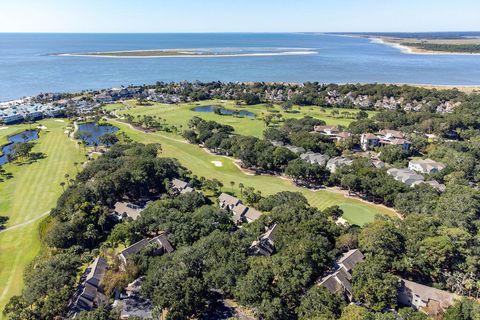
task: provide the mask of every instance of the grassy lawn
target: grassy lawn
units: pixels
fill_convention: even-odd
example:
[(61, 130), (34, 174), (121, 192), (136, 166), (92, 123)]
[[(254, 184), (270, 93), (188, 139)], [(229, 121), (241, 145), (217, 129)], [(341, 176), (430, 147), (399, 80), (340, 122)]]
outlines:
[[(136, 141), (144, 143), (161, 143), (162, 147), (162, 154), (166, 157), (171, 157), (176, 158), (186, 167), (198, 176), (203, 176), (207, 178), (215, 178), (223, 182), (225, 191), (233, 191), (238, 194), (239, 190), (238, 186), (241, 182), (245, 187), (250, 186), (261, 191), (263, 195), (268, 195), (283, 191), (289, 191), (300, 192), (305, 195), (311, 205), (322, 209), (334, 205), (339, 205), (345, 212), (344, 217), (352, 223), (361, 225), (373, 220), (376, 214), (383, 214), (395, 216), (393, 211), (384, 207), (366, 203), (353, 199), (345, 197), (341, 194), (324, 190), (318, 191), (311, 191), (304, 188), (296, 187), (288, 180), (277, 177), (269, 176), (250, 176), (245, 174), (235, 165), (231, 159), (225, 157), (212, 155), (195, 145), (188, 144), (179, 138), (172, 135), (165, 135), (161, 133), (155, 133), (147, 134), (131, 128), (130, 126), (115, 120), (110, 120), (111, 123), (118, 127), (129, 136)], [(220, 161), (222, 166), (216, 166), (212, 161)], [(232, 181), (236, 183), (232, 189), (230, 183)]]
[[(43, 152), (46, 157), (30, 164), (6, 164), (3, 169), (13, 174), (13, 178), (0, 183), (0, 216), (9, 216), (7, 228), (21, 224), (19, 227), (0, 233), (0, 311), (12, 295), (20, 293), (22, 286), (23, 270), (41, 250), (38, 227), (42, 220), (37, 218), (55, 206), (56, 201), (62, 191), (60, 184), (65, 178), (66, 173), (73, 177), (77, 171), (72, 163), (84, 161), (84, 151), (78, 148), (76, 142), (70, 140), (64, 132), (67, 123), (60, 122), (53, 119), (48, 119), (38, 122), (48, 128), (41, 131), (39, 140), (35, 141), (34, 152)], [(13, 133), (17, 133), (29, 128), (29, 125), (15, 125), (6, 130), (0, 130), (0, 141), (4, 141), (6, 136)]]
[[(233, 126), (238, 134), (261, 137), (266, 127), (263, 119), (265, 115), (271, 112), (267, 110), (266, 106), (262, 104), (253, 106), (243, 106), (237, 109), (233, 101), (226, 101), (213, 100), (176, 105), (155, 103), (151, 106), (139, 106), (136, 101), (131, 100), (122, 104), (114, 104), (106, 105), (104, 109), (110, 111), (116, 110), (117, 114), (120, 115), (128, 113), (133, 116), (141, 116), (145, 115), (156, 116), (160, 118), (165, 119), (167, 124), (174, 125), (179, 129), (187, 127), (187, 123), (193, 116), (197, 116), (206, 120), (211, 120)], [(348, 126), (354, 119), (341, 118), (341, 113), (344, 112), (355, 114), (360, 110), (352, 109), (348, 109), (330, 108), (326, 109), (313, 106), (303, 107), (296, 106), (289, 112), (284, 111), (278, 106), (268, 109), (274, 111), (284, 119), (291, 118), (301, 118), (307, 115), (323, 120), (329, 125), (335, 125)], [(197, 106), (205, 106), (207, 105), (217, 105), (229, 109), (247, 110), (254, 113), (257, 117), (243, 117), (224, 115), (219, 115), (212, 112), (197, 112), (190, 110)], [(375, 112), (368, 111), (369, 115), (373, 115)], [(336, 112), (340, 115), (331, 114)]]

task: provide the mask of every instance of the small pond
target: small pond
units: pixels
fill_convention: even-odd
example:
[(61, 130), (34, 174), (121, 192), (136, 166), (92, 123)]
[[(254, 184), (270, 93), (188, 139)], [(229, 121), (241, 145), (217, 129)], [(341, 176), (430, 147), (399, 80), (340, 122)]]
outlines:
[(8, 162), (8, 154), (12, 153), (13, 146), (19, 143), (29, 142), (30, 141), (34, 140), (38, 140), (39, 136), (38, 131), (34, 130), (28, 130), (12, 136), (8, 137), (9, 144), (5, 145), (2, 149), (2, 154), (0, 157), (0, 165), (2, 165)]
[(192, 111), (199, 112), (216, 112), (216, 110), (222, 115), (234, 115), (251, 117), (255, 117), (255, 114), (251, 112), (244, 110), (235, 110), (225, 109), (219, 106), (211, 105), (207, 105), (209, 106), (201, 106), (193, 108)]
[(102, 144), (99, 139), (102, 136), (106, 134), (113, 133), (117, 132), (119, 130), (117, 127), (109, 125), (100, 125), (94, 122), (87, 123), (78, 124), (78, 130), (76, 135), (80, 139), (84, 141), (91, 146), (96, 145), (100, 145)]

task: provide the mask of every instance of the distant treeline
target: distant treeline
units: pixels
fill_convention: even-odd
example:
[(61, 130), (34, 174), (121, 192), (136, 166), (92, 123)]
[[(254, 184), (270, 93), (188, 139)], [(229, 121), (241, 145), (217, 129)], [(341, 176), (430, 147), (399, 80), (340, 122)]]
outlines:
[(480, 53), (480, 44), (449, 44), (427, 43), (418, 43), (406, 42), (401, 44), (402, 45), (430, 51), (452, 52), (467, 53)]

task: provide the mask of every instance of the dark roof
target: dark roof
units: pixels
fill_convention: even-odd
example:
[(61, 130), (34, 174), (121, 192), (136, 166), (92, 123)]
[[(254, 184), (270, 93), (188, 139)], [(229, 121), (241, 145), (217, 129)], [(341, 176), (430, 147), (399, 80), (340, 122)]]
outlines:
[(342, 265), (343, 265), (346, 271), (349, 272), (354, 268), (357, 263), (363, 261), (364, 257), (364, 255), (357, 249), (352, 249), (345, 253), (337, 260), (337, 264)]
[(238, 204), (242, 201), (237, 198), (225, 193), (223, 193), (219, 196), (219, 200), (221, 204), (222, 203), (226, 205), (236, 206)]
[(245, 215), (246, 219), (253, 222), (254, 221), (260, 218), (262, 214), (263, 213), (253, 208), (248, 208), (248, 209), (245, 213)]
[(163, 233), (156, 237), (151, 239), (146, 238), (141, 240), (134, 244), (121, 251), (119, 255), (122, 256), (126, 260), (128, 256), (136, 254), (147, 246), (151, 244), (157, 244), (162, 248), (168, 253), (173, 252), (174, 250), (169, 241), (168, 242), (167, 234)]
[(177, 189), (180, 190), (182, 190), (188, 187), (190, 185), (186, 182), (182, 181), (178, 179), (173, 179), (172, 182), (172, 186)]
[(103, 278), (104, 275), (107, 268), (107, 262), (104, 258), (98, 257), (97, 257), (92, 264), (87, 268), (91, 269), (87, 275), (85, 282), (90, 284), (93, 286), (98, 287)]

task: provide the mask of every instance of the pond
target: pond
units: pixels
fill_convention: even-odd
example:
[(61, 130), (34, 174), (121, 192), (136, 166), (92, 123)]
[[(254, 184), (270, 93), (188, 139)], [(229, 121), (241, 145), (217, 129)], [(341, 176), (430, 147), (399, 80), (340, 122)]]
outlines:
[(38, 140), (39, 136), (38, 131), (34, 130), (28, 130), (12, 136), (8, 137), (9, 144), (5, 145), (2, 149), (2, 156), (0, 156), (0, 165), (2, 165), (8, 162), (8, 154), (12, 153), (13, 146), (19, 143), (28, 142), (34, 140)]
[(251, 117), (255, 117), (255, 114), (251, 112), (244, 110), (232, 110), (223, 108), (219, 106), (211, 105), (207, 105), (209, 106), (201, 106), (193, 108), (192, 111), (199, 112), (216, 112), (216, 110), (222, 115), (234, 115)]
[(78, 124), (78, 130), (76, 136), (80, 139), (86, 142), (89, 146), (98, 145), (102, 144), (99, 138), (105, 134), (114, 133), (119, 130), (117, 127), (109, 125), (100, 125), (94, 122)]

